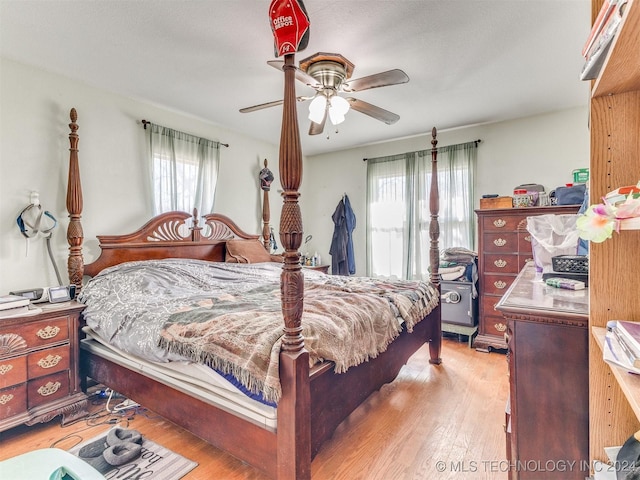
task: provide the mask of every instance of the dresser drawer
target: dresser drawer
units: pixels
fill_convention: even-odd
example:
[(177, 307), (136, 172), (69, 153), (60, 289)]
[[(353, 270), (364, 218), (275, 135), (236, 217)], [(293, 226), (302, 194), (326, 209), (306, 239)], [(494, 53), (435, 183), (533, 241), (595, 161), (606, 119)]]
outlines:
[(57, 317), (35, 322), (22, 326), (18, 327), (18, 333), (26, 340), (28, 349), (63, 342), (69, 340), (69, 316)]
[(26, 382), (27, 380), (27, 360), (26, 356), (21, 356), (3, 360), (0, 360), (0, 389)]
[(69, 395), (69, 372), (66, 371), (32, 380), (27, 383), (28, 403), (28, 408), (32, 408)]
[(488, 274), (483, 277), (482, 282), (482, 290), (484, 294), (491, 295), (495, 295), (502, 296), (507, 290), (513, 282), (517, 276), (513, 275)]
[(483, 273), (517, 274), (519, 270), (518, 261), (518, 255), (513, 253), (509, 254), (484, 254), (483, 271)]
[(28, 375), (29, 379), (35, 378), (69, 369), (70, 363), (70, 348), (68, 344), (62, 346), (38, 351), (28, 355)]
[(520, 222), (523, 218), (523, 216), (504, 215), (506, 216), (495, 215), (497, 216), (486, 216), (482, 218), (482, 230), (486, 232), (505, 231), (516, 231)]
[(22, 413), (27, 410), (27, 389), (26, 382), (22, 384), (0, 390), (0, 419), (3, 419)]
[(502, 253), (504, 252), (509, 253), (518, 252), (518, 232), (506, 232), (492, 232), (484, 235), (484, 251), (490, 253)]

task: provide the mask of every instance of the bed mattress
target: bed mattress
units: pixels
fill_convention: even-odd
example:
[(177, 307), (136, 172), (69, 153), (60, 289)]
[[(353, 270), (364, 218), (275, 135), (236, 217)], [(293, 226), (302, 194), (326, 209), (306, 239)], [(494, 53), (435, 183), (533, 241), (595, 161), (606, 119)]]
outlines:
[(204, 365), (183, 361), (174, 361), (163, 363), (154, 363), (126, 353), (102, 341), (88, 326), (82, 329), (86, 336), (81, 342), (81, 348), (86, 351), (146, 376), (206, 402), (269, 430), (275, 431), (277, 424), (277, 409), (250, 398), (221, 375), (214, 370)]

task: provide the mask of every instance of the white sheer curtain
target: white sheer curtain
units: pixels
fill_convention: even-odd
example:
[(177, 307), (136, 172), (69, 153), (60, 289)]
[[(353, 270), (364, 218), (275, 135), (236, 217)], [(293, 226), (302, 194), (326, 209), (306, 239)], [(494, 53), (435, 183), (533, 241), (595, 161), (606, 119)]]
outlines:
[[(430, 215), (429, 206), (429, 195), (431, 171), (431, 150), (425, 150), (367, 160), (367, 275), (375, 277), (395, 277), (405, 279), (428, 279), (430, 237), (429, 232)], [(474, 182), (477, 154), (477, 142), (438, 148), (438, 174), (440, 205), (439, 219), (440, 229), (439, 245), (441, 249), (456, 247), (473, 248), (475, 236), (474, 209)]]
[(150, 146), (151, 176), (154, 214), (177, 210), (189, 212), (196, 208), (200, 214), (212, 213), (213, 209), (220, 154), (220, 143), (198, 137), (154, 124), (148, 125)]

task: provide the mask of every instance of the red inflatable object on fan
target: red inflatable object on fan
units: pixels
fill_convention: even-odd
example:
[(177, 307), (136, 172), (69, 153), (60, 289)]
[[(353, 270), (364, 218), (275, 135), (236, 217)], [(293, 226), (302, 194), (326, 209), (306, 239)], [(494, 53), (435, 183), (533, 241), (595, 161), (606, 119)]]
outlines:
[(305, 49), (308, 45), (309, 33), (309, 18), (302, 0), (273, 0), (270, 5), (269, 14), (271, 26), (274, 36), (276, 57), (297, 52)]

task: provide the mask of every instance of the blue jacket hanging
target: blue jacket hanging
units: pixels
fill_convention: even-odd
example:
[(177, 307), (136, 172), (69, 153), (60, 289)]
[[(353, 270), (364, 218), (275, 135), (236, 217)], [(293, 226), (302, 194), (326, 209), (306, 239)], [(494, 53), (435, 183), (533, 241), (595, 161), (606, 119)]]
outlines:
[(332, 274), (343, 275), (355, 274), (355, 258), (352, 237), (352, 233), (356, 225), (356, 218), (346, 193), (339, 203), (332, 217), (335, 226), (331, 245), (329, 253), (332, 255)]

